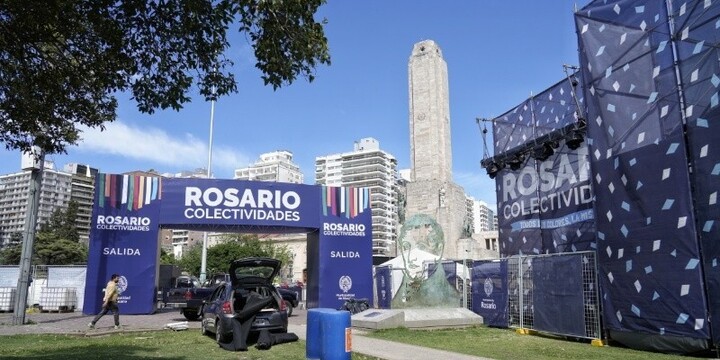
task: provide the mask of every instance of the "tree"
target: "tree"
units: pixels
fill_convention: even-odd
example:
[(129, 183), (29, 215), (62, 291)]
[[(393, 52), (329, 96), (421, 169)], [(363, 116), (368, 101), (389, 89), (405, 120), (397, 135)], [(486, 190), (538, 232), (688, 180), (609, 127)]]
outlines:
[[(76, 228), (77, 208), (77, 203), (71, 201), (67, 209), (58, 208), (52, 213), (48, 222), (43, 224), (40, 229), (36, 234), (35, 241), (33, 245), (33, 254), (32, 263), (48, 265), (63, 265), (84, 263), (87, 261), (88, 251), (87, 246), (79, 242), (79, 236)], [(22, 250), (22, 242), (5, 247), (0, 253), (0, 260), (4, 264), (11, 264), (15, 265), (19, 264)]]
[(194, 86), (208, 100), (237, 91), (237, 83), (230, 69), (234, 62), (224, 56), (230, 45), (227, 38), (228, 30), (233, 27), (246, 36), (253, 49), (263, 82), (276, 88), (293, 83), (300, 76), (312, 81), (316, 66), (331, 63), (323, 27), (325, 21), (317, 22), (313, 15), (326, 0), (166, 0), (162, 1), (116, 0), (60, 0), (49, 2), (17, 0), (5, 0), (0, 6), (0, 140), (9, 149), (28, 151), (34, 144), (48, 153), (65, 152), (66, 146), (78, 143), (80, 126), (103, 128), (103, 124), (116, 119), (117, 100), (115, 93), (128, 91), (141, 112), (152, 113), (158, 109), (179, 109), (190, 100), (189, 93)]
[(163, 265), (175, 265), (177, 264), (177, 260), (175, 259), (174, 254), (163, 249), (160, 249), (160, 264)]
[[(292, 261), (291, 254), (286, 245), (278, 245), (269, 240), (260, 240), (256, 234), (225, 234), (221, 242), (213, 247), (209, 247), (207, 251), (207, 270), (209, 274), (223, 272), (227, 272), (230, 264), (234, 260), (249, 257), (268, 257), (280, 260), (285, 267)], [(182, 270), (195, 274), (200, 273), (202, 244), (198, 243), (185, 252), (178, 262)]]
[(51, 233), (57, 238), (67, 240), (73, 242), (79, 242), (80, 237), (77, 229), (76, 222), (78, 214), (79, 205), (75, 200), (71, 200), (68, 204), (67, 208), (63, 210), (57, 208), (51, 215), (49, 221), (41, 225), (40, 232)]

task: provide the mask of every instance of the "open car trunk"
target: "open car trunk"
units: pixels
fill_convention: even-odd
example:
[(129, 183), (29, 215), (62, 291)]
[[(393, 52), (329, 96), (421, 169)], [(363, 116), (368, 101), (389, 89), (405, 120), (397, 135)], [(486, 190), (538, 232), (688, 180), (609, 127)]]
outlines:
[(238, 319), (242, 321), (254, 315), (256, 316), (256, 321), (263, 319), (267, 319), (272, 315), (281, 310), (281, 300), (273, 288), (266, 285), (258, 285), (244, 284), (239, 287), (234, 289), (232, 302), (233, 306), (233, 312)]

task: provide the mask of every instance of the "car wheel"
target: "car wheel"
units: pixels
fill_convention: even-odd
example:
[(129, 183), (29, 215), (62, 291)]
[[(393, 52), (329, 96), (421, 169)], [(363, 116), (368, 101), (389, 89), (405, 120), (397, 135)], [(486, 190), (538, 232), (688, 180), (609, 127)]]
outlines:
[(293, 309), (292, 305), (290, 301), (284, 300), (284, 305), (285, 303), (286, 310), (288, 317), (292, 316), (293, 310)]
[(185, 310), (184, 312), (183, 310), (183, 314), (186, 319), (190, 321), (195, 321), (199, 319), (200, 318), (200, 314), (196, 311), (198, 310)]

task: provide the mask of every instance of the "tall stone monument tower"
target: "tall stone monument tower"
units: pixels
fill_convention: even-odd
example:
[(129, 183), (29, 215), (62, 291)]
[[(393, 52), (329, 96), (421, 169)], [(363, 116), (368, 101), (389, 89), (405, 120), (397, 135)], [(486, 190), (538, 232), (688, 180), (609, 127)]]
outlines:
[(466, 200), (463, 188), (452, 181), (452, 161), (447, 64), (443, 59), (441, 50), (433, 40), (425, 40), (414, 45), (409, 61), (409, 119), (411, 158), (411, 180), (407, 185), (406, 220), (416, 214), (425, 214), (434, 218), (443, 229), (445, 244), (443, 258), (465, 258), (464, 248), (458, 245), (458, 240), (462, 237), (466, 208)]

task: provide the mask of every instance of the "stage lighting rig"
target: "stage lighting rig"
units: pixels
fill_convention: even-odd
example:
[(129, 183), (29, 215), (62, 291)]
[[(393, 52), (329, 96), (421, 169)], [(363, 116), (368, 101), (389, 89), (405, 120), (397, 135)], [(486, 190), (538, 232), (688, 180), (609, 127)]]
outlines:
[(525, 153), (518, 153), (513, 156), (513, 157), (508, 160), (507, 159), (507, 164), (510, 168), (512, 170), (519, 170), (523, 165), (525, 161)]
[(536, 160), (540, 161), (544, 161), (554, 154), (554, 149), (557, 148), (557, 141), (554, 142), (550, 141), (551, 142), (546, 142), (541, 146), (535, 149), (533, 154)]
[(573, 126), (566, 138), (566, 144), (570, 150), (575, 150), (579, 148), (583, 142), (587, 126), (586, 120), (584, 118), (580, 117), (576, 123)]
[(501, 171), (505, 166), (504, 162), (498, 161), (497, 161), (493, 158), (487, 158), (489, 159), (484, 159), (481, 163), (481, 164), (486, 170), (488, 176), (492, 179), (496, 178), (497, 173)]

